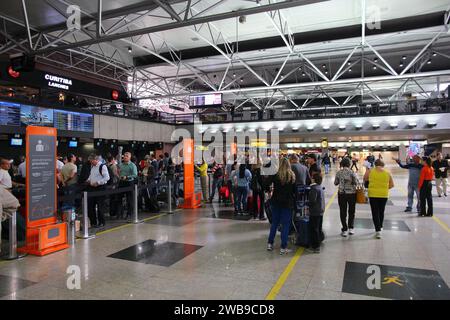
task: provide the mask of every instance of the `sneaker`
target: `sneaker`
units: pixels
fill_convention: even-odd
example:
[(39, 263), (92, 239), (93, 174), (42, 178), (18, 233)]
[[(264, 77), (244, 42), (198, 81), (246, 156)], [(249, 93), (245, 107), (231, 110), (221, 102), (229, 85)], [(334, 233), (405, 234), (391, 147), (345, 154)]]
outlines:
[(412, 212), (412, 208), (407, 208), (403, 211), (406, 212)]
[(381, 239), (382, 238), (381, 234), (381, 230), (380, 232), (376, 232), (376, 235), (375, 236), (377, 239)]
[(439, 194), (438, 197), (441, 198), (443, 196)]
[(448, 194), (444, 193), (444, 196), (447, 197), (447, 195)]
[(280, 255), (284, 255), (290, 253), (291, 251), (291, 250), (287, 248), (285, 249), (280, 249)]
[(263, 217), (258, 219), (261, 221), (265, 221), (268, 219), (264, 217)]
[(316, 248), (312, 251), (316, 254), (319, 254), (320, 252), (320, 248)]
[(342, 237), (347, 237), (348, 233), (347, 231), (342, 231), (341, 234)]
[(350, 228), (349, 231), (349, 235), (354, 235), (354, 229)]
[(273, 245), (269, 243), (267, 245), (267, 251), (273, 251)]

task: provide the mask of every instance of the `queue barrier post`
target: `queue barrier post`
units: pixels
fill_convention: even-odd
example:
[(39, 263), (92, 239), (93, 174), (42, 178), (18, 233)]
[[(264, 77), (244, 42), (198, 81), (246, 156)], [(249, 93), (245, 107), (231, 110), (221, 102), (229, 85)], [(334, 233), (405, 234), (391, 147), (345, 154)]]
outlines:
[(82, 202), (83, 226), (83, 232), (81, 236), (79, 236), (79, 238), (86, 239), (96, 238), (94, 234), (90, 235), (88, 225), (89, 225), (88, 210), (88, 194), (85, 190), (83, 193)]
[(168, 185), (167, 194), (168, 200), (167, 198), (168, 204), (168, 213), (170, 214), (174, 213), (172, 206), (172, 184), (170, 179), (168, 179)]
[(20, 259), (26, 256), (28, 254), (26, 253), (18, 253), (17, 250), (17, 213), (15, 210), (9, 220), (9, 252), (7, 256), (2, 259), (7, 260), (13, 260)]
[(138, 185), (136, 184), (134, 185), (133, 196), (133, 218), (130, 222), (129, 220), (128, 223), (138, 224), (143, 222), (143, 220), (139, 220), (138, 213), (138, 194), (139, 196)]
[(72, 246), (75, 244), (76, 233), (75, 228), (75, 224), (76, 216), (74, 207), (69, 207), (71, 208), (65, 208), (63, 211), (63, 215), (65, 218), (67, 225), (67, 232), (68, 244)]

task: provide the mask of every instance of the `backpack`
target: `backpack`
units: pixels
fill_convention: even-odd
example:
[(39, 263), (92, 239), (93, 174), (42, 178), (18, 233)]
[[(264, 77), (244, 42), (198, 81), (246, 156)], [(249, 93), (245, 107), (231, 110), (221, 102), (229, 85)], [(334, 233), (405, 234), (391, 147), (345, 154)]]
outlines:
[(102, 172), (103, 166), (106, 166), (108, 171), (109, 177), (110, 177), (106, 184), (109, 185), (116, 185), (118, 182), (118, 177), (114, 175), (114, 174), (110, 166), (103, 164), (101, 164), (99, 168), (100, 176), (101, 174), (103, 176)]

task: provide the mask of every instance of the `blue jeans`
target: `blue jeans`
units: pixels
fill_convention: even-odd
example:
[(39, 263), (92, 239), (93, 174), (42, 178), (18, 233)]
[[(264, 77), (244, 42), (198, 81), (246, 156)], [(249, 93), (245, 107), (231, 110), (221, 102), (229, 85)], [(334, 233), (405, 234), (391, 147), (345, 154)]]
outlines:
[(325, 170), (325, 174), (328, 174), (329, 173), (330, 165), (328, 164), (324, 164)]
[(210, 200), (212, 200), (213, 199), (215, 195), (216, 189), (218, 189), (222, 186), (223, 180), (223, 178), (213, 178), (212, 184), (212, 188), (210, 196)]
[(416, 194), (417, 198), (417, 207), (416, 207), (419, 212), (420, 208), (420, 191), (418, 187), (418, 185), (413, 185), (409, 183), (408, 184), (408, 202), (407, 207), (408, 209), (412, 209), (414, 197), (414, 193)]
[(283, 249), (287, 248), (289, 234), (292, 217), (292, 210), (289, 208), (278, 207), (278, 206), (271, 204), (272, 214), (272, 222), (269, 236), (268, 243), (273, 245), (276, 234), (279, 224), (282, 226), (281, 231), (281, 248)]
[[(236, 189), (235, 209), (237, 211), (242, 211), (246, 210), (247, 206), (247, 201), (248, 189), (249, 188), (245, 187), (238, 186)], [(241, 206), (242, 204), (242, 208)]]

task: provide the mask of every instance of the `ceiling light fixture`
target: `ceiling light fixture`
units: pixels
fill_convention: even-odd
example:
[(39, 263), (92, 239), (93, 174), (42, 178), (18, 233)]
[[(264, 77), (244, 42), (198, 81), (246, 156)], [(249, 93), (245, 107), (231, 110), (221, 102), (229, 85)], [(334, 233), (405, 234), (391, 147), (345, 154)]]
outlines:
[(433, 57), (436, 57), (437, 55), (436, 51), (435, 53), (434, 51), (432, 54)]
[(402, 56), (402, 59), (405, 60), (406, 60), (406, 56)]
[(340, 130), (342, 131), (346, 129), (346, 126), (344, 125), (340, 125), (339, 127), (339, 131)]
[(400, 62), (399, 66), (401, 67), (405, 66), (403, 64), (403, 62)]
[(132, 46), (128, 47), (128, 52), (131, 53), (132, 51), (132, 47), (130, 47)]
[(407, 125), (411, 128), (413, 128), (417, 126), (418, 125), (414, 122), (411, 122)]
[(374, 130), (375, 128), (375, 130), (379, 128), (381, 126), (378, 124), (373, 124), (372, 126)]
[(398, 124), (396, 123), (391, 123), (390, 126), (392, 128), (397, 128), (398, 126)]
[(429, 121), (427, 124), (428, 127), (434, 127), (438, 124), (434, 121)]
[(427, 62), (427, 64), (431, 64), (432, 60), (430, 58)]

